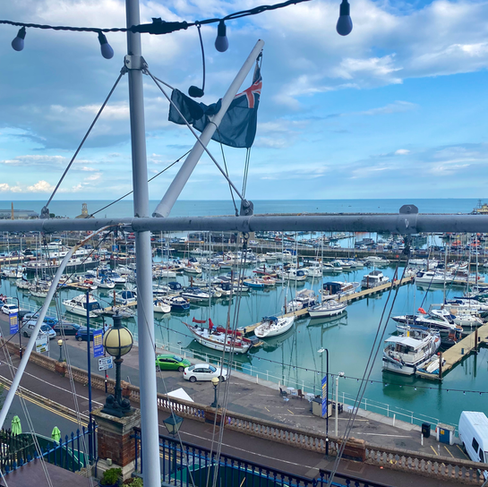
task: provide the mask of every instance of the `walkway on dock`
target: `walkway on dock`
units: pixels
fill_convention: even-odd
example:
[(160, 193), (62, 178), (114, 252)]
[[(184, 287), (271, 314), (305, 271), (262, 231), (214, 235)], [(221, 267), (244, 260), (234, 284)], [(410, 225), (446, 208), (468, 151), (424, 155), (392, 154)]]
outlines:
[[(354, 293), (342, 296), (338, 301), (350, 303), (376, 294), (384, 292), (396, 287), (405, 285), (413, 282), (414, 277), (407, 277), (402, 279), (393, 281), (371, 288), (365, 289), (356, 293)], [(308, 313), (308, 307), (300, 310), (277, 316), (278, 318), (294, 316), (298, 319), (298, 318), (306, 316)], [(245, 327), (243, 330), (245, 334), (249, 334), (262, 323), (260, 322)]]
[(488, 323), (485, 323), (463, 339), (444, 352), (443, 352), (441, 356), (445, 361), (442, 366), (441, 373), (440, 375), (427, 373), (418, 371), (417, 376), (422, 378), (426, 378), (436, 380), (442, 380), (442, 377), (464, 358), (468, 356), (473, 350), (478, 349), (481, 344), (488, 344)]

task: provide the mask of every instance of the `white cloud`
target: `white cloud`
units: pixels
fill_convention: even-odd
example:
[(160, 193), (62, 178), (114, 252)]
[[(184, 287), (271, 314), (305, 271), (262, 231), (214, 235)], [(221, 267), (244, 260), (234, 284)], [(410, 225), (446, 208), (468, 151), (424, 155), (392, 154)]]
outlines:
[(404, 149), (399, 149), (394, 152), (395, 155), (406, 155), (410, 153), (410, 150)]
[(42, 180), (39, 181), (33, 185), (29, 186), (25, 189), (25, 191), (35, 193), (47, 193), (51, 192), (55, 189), (54, 188), (51, 184), (46, 181)]

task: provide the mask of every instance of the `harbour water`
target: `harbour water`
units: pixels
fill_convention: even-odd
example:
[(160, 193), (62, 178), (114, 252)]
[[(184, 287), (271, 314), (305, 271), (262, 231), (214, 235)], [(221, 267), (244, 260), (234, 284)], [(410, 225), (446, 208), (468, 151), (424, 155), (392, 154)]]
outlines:
[[(378, 331), (385, 324), (393, 297), (385, 294), (352, 303), (347, 309), (347, 313), (334, 320), (302, 319), (285, 335), (266, 340), (264, 346), (254, 349), (247, 355), (234, 357), (239, 369), (262, 379), (268, 379), (319, 394), (321, 381), (326, 372), (326, 353), (320, 351), (327, 348), (329, 357), (330, 396), (335, 392), (335, 375), (343, 371), (346, 377), (339, 379), (339, 399), (351, 404), (356, 394)], [(445, 376), (442, 383), (382, 372), (381, 356), (384, 343), (380, 340), (378, 355), (372, 358), (374, 365), (361, 407), (407, 421), (457, 424), (461, 410), (487, 411), (488, 385), (488, 349), (482, 347), (479, 354), (469, 356)], [(289, 301), (295, 293), (294, 287), (280, 286), (270, 291), (254, 290), (239, 301), (235, 296), (229, 311), (229, 302), (221, 299), (211, 306), (193, 306), (188, 315), (156, 315), (155, 323), (157, 343), (178, 352), (198, 355), (203, 358), (212, 353), (217, 359), (219, 355), (194, 342), (183, 323), (196, 319), (211, 319), (216, 324), (224, 325), (229, 319), (232, 326), (243, 327), (259, 321), (262, 317), (281, 313), (285, 300)], [(422, 213), (469, 213), (478, 203), (477, 199), (450, 200), (347, 200), (325, 201), (255, 201), (255, 213), (296, 212), (333, 212), (394, 213), (404, 204), (416, 204)], [(420, 307), (427, 309), (431, 303), (442, 303), (443, 289), (423, 291), (412, 285), (400, 287), (391, 315), (411, 314)], [(232, 204), (228, 202), (192, 202), (178, 202), (172, 216), (233, 214)], [(57, 211), (54, 201), (49, 210), (60, 216), (73, 217), (81, 213), (81, 202), (64, 202)], [(373, 268), (366, 268), (333, 276), (324, 275), (324, 280), (358, 281)], [(9, 296), (18, 296), (22, 303), (30, 299), (7, 280), (3, 280), (1, 292)], [(132, 202), (124, 202), (123, 207), (107, 209), (105, 214), (97, 216), (131, 216)], [(37, 210), (36, 201), (15, 203), (16, 208)], [(304, 287), (319, 289), (323, 281), (308, 279)], [(88, 202), (88, 211), (92, 212), (103, 206), (106, 202)], [(447, 298), (462, 294), (463, 288), (447, 289)], [(395, 330), (395, 323), (390, 320), (386, 326), (385, 339)], [(60, 291), (61, 300), (79, 293), (73, 290)], [(395, 266), (382, 269), (384, 274), (393, 277)], [(101, 295), (102, 304), (107, 305), (111, 302), (110, 294)], [(130, 329), (136, 330), (135, 320), (128, 320)], [(188, 277), (178, 277), (183, 284), (188, 282)]]

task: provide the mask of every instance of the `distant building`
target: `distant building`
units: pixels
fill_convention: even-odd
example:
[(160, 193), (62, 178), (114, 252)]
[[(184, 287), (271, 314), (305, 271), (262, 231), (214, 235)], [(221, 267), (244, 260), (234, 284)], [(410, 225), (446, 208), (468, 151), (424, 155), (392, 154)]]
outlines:
[(39, 218), (39, 214), (31, 210), (13, 209), (15, 210), (9, 209), (0, 209), (0, 219), (12, 219), (12, 210), (13, 212), (14, 219), (32, 219)]
[(80, 215), (76, 216), (77, 219), (88, 218), (93, 218), (88, 212), (87, 207), (87, 203), (82, 203), (82, 212)]

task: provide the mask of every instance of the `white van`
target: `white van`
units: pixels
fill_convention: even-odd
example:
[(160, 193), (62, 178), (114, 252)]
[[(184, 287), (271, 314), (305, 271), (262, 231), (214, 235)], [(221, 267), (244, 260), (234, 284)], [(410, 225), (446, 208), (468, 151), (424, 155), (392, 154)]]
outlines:
[[(459, 437), (465, 449), (472, 461), (486, 463), (488, 463), (488, 418), (484, 413), (480, 412), (462, 411), (459, 422)], [(486, 478), (486, 472), (484, 472)]]

